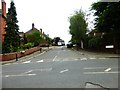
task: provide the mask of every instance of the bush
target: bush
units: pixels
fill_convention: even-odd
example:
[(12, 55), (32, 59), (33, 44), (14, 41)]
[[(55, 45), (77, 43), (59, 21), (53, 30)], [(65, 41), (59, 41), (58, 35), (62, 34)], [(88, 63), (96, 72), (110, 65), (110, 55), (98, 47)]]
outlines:
[(32, 33), (27, 35), (27, 41), (30, 43), (34, 43), (34, 46), (38, 46), (42, 40), (42, 38), (40, 36), (40, 32), (39, 31), (35, 31)]
[(25, 44), (21, 47), (24, 49), (29, 49), (33, 47), (34, 45), (32, 43), (29, 43)]
[(101, 44), (101, 38), (99, 37), (94, 37), (88, 41), (88, 44), (89, 48), (99, 48), (99, 47)]

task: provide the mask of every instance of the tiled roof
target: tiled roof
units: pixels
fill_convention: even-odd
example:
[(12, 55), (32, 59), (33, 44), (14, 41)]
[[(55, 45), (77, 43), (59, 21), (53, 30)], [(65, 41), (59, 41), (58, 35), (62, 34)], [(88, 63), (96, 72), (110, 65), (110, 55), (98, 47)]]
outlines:
[(38, 29), (34, 28), (35, 29), (31, 29), (25, 33), (27, 33), (27, 34), (32, 32), (35, 31), (40, 31)]

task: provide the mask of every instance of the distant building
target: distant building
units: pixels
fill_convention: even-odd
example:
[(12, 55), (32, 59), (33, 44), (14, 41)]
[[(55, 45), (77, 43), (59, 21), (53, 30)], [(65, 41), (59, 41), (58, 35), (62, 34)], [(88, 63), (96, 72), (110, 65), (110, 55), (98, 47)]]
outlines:
[(93, 30), (87, 34), (89, 35), (87, 36), (93, 36), (91, 37), (98, 36), (102, 38), (104, 37), (102, 36), (106, 33), (102, 32), (99, 32), (95, 30)]
[(36, 31), (40, 31), (36, 28), (35, 27), (34, 23), (32, 23), (32, 29), (29, 30), (24, 34), (28, 35), (26, 34), (30, 34)]
[[(40, 29), (39, 31), (37, 28), (36, 29), (34, 23), (32, 23), (32, 28), (26, 32), (25, 31), (25, 36), (28, 36), (26, 35), (31, 34), (37, 31), (40, 32), (40, 37), (44, 39), (45, 40), (47, 39), (47, 35), (45, 34), (41, 28)], [(47, 42), (45, 42), (45, 43), (46, 43)]]
[(0, 11), (0, 43), (2, 40), (2, 44), (4, 41), (5, 28), (4, 30), (5, 26), (6, 28), (6, 20), (5, 22), (6, 14), (6, 4), (4, 0), (1, 0), (1, 1), (0, 5), (1, 3)]

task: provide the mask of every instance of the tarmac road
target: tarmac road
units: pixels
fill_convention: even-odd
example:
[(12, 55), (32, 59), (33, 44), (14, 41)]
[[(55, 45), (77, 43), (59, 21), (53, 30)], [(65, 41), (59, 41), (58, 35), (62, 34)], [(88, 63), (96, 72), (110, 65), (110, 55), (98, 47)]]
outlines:
[(22, 58), (18, 61), (17, 62), (9, 63), (2, 65), (2, 88), (84, 88), (86, 82), (90, 82), (102, 85), (103, 86), (109, 88), (118, 88), (118, 63), (118, 58), (109, 58), (108, 55), (102, 54), (93, 53), (85, 51), (78, 51), (70, 49), (65, 48), (67, 47), (60, 46), (58, 47), (52, 47), (52, 49), (48, 51), (42, 52), (44, 53), (37, 53), (32, 55), (32, 57)]

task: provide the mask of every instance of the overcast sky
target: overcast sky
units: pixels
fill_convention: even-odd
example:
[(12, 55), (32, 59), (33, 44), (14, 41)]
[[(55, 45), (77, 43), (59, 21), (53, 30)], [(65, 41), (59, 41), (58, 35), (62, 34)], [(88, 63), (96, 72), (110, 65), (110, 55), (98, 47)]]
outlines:
[[(31, 29), (32, 25), (32, 23), (34, 23), (36, 28), (38, 29), (42, 28), (45, 33), (46, 34), (50, 34), (48, 35), (52, 38), (57, 37), (57, 36), (66, 41), (66, 42), (70, 40), (71, 36), (69, 33), (69, 21), (68, 17), (70, 17), (73, 13), (74, 15), (74, 11), (79, 10), (82, 8), (82, 10), (86, 12), (89, 11), (90, 7), (92, 3), (97, 1), (99, 0), (14, 0), (14, 2), (16, 6), (17, 16), (17, 20), (18, 18), (19, 23), (18, 23), (20, 31), (26, 32), (27, 31)], [(7, 5), (7, 12), (10, 5), (10, 0), (5, 0)]]

